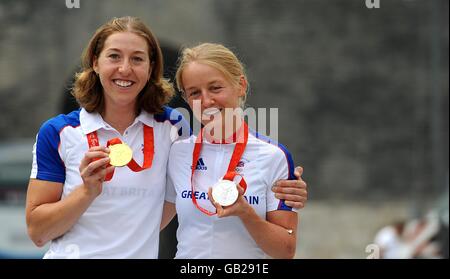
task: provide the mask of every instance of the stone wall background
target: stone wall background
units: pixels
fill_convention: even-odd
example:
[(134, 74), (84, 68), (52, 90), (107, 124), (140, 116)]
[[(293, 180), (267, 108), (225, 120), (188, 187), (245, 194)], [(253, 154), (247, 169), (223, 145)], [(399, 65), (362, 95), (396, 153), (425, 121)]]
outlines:
[(67, 9), (64, 0), (35, 1), (29, 0), (1, 0), (0, 6), (0, 144), (24, 138), (33, 138), (42, 122), (61, 111), (65, 82), (75, 69), (84, 46), (95, 29), (113, 16), (133, 15), (143, 18), (151, 27), (163, 45), (178, 50), (184, 45), (210, 41), (223, 43), (234, 50), (246, 65), (251, 87), (248, 105), (257, 108), (279, 108), (279, 139), (292, 153), (295, 163), (305, 168), (304, 176), (309, 185), (310, 203), (320, 200), (347, 203), (352, 201), (399, 202), (403, 207), (398, 211), (421, 215), (448, 187), (448, 54), (449, 47), (448, 0), (381, 0), (381, 9), (366, 9), (365, 0), (245, 0), (191, 0), (187, 1), (165, 0), (129, 0), (125, 2), (117, 0), (80, 0), (81, 9)]

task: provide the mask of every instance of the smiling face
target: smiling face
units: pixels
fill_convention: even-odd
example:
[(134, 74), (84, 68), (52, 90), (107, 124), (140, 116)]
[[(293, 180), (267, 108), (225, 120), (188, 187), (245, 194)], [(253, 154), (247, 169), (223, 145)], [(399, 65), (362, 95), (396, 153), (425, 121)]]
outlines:
[(117, 32), (110, 35), (106, 40), (99, 56), (94, 58), (93, 68), (99, 76), (103, 89), (106, 107), (110, 106), (129, 107), (133, 109), (138, 95), (148, 82), (151, 72), (151, 66), (149, 54), (149, 47), (146, 40), (137, 34), (129, 32)]
[[(236, 85), (229, 81), (221, 71), (211, 66), (198, 61), (194, 61), (186, 65), (182, 73), (182, 82), (184, 89), (185, 96), (190, 106), (194, 113), (195, 117), (205, 125), (211, 122), (218, 113), (222, 113), (222, 119), (225, 119), (225, 108), (239, 108), (240, 103), (239, 99), (245, 95), (245, 80), (241, 78), (241, 83)], [(195, 109), (194, 102), (200, 102), (200, 110)]]

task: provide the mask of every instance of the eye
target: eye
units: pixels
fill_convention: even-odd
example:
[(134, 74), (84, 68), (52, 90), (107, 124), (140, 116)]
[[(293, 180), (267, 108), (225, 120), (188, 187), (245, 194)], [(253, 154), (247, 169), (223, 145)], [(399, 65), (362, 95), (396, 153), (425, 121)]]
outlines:
[(117, 54), (111, 54), (107, 56), (109, 57), (107, 58), (113, 59), (111, 60), (116, 60), (120, 58), (121, 57)]
[(199, 96), (200, 92), (199, 90), (193, 90), (195, 91), (191, 91), (187, 93), (187, 96), (190, 97), (194, 97)]
[(135, 62), (142, 62), (145, 60), (141, 57), (135, 56), (137, 57), (133, 57), (132, 60)]
[(210, 87), (210, 89), (211, 91), (216, 93), (220, 92), (223, 87), (219, 85), (214, 85)]

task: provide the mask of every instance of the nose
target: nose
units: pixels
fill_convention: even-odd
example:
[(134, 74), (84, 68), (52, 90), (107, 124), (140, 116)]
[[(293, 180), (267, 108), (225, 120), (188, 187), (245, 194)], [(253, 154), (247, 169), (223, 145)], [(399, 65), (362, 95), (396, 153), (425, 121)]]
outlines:
[(214, 106), (215, 101), (213, 96), (211, 96), (207, 90), (203, 90), (202, 93), (202, 99), (201, 99), (203, 107), (207, 108), (212, 106), (213, 104)]
[(127, 75), (131, 72), (131, 65), (128, 60), (129, 59), (125, 59), (121, 64), (119, 67), (119, 72), (124, 75), (126, 76)]

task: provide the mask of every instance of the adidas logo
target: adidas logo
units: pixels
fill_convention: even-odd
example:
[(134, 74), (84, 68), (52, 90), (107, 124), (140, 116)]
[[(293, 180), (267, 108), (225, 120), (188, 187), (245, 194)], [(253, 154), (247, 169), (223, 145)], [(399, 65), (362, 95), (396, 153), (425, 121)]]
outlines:
[(202, 158), (199, 158), (198, 162), (197, 163), (196, 170), (207, 170), (207, 167), (204, 162)]

